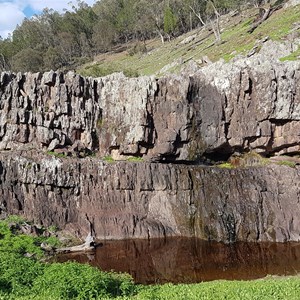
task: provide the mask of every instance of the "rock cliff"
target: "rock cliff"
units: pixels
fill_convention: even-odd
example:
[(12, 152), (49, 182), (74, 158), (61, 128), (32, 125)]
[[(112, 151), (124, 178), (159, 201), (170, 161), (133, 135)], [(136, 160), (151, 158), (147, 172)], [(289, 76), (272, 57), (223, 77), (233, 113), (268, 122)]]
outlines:
[(2, 213), (20, 214), (45, 225), (55, 224), (82, 237), (86, 236), (91, 228), (98, 239), (146, 238), (173, 236), (194, 236), (208, 240), (214, 240), (227, 242), (242, 241), (300, 241), (300, 221), (298, 217), (300, 209), (299, 182), (300, 167), (293, 168), (273, 164), (266, 167), (257, 167), (225, 170), (213, 167), (137, 162), (123, 162), (107, 163), (95, 158), (84, 158), (80, 160), (73, 158), (57, 158), (28, 151), (19, 155), (2, 152), (0, 159), (0, 199)]
[[(66, 74), (54, 72), (30, 74), (1, 73), (0, 85), (0, 209), (3, 214), (12, 213), (22, 214), (46, 225), (54, 224), (83, 236), (92, 229), (98, 239), (146, 238), (172, 236), (196, 236), (204, 239), (231, 242), (239, 240), (248, 241), (300, 241), (300, 222), (297, 217), (300, 211), (299, 169), (275, 165), (227, 170), (199, 165), (202, 160), (222, 161), (234, 154), (255, 151), (267, 156), (286, 154), (299, 154), (300, 114), (300, 62), (283, 63), (266, 61), (258, 55), (252, 58), (240, 60), (229, 64), (216, 63), (195, 72), (159, 78), (149, 77), (127, 78), (120, 74), (95, 79), (82, 77), (71, 72)], [(107, 164), (100, 159), (109, 155), (115, 160), (125, 160), (130, 157), (140, 157), (144, 162), (122, 162)], [(59, 158), (49, 154), (64, 156)]]
[(300, 111), (300, 62), (283, 63), (266, 61), (256, 56), (228, 64), (216, 63), (191, 74), (185, 73), (157, 79), (153, 77), (127, 78), (120, 74), (116, 74), (98, 79), (84, 78), (71, 72), (65, 74), (50, 72), (43, 74), (15, 74), (2, 73), (0, 80), (0, 150), (33, 149), (41, 149), (72, 154), (96, 152), (100, 157), (110, 155), (118, 161), (131, 156), (141, 157), (146, 160), (159, 161), (196, 161), (207, 157), (217, 160), (229, 157), (232, 153), (253, 150), (266, 155), (299, 153)]

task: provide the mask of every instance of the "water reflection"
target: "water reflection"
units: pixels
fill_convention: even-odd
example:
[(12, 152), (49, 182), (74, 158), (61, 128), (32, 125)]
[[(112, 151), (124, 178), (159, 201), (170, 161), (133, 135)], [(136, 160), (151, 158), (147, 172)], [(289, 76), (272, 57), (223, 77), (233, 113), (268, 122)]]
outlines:
[(108, 241), (103, 242), (103, 246), (98, 248), (94, 254), (88, 254), (64, 255), (59, 258), (60, 262), (72, 259), (83, 263), (88, 262), (92, 265), (107, 271), (112, 270), (120, 272), (128, 272), (134, 277), (136, 282), (145, 284), (170, 282), (177, 283), (190, 283), (220, 279), (236, 280), (239, 279), (243, 280), (263, 277), (269, 274), (276, 275), (294, 275), (300, 272), (300, 244), (292, 243), (285, 244), (277, 243), (237, 243), (233, 245), (225, 245), (220, 243), (203, 241), (198, 239), (180, 238), (172, 238), (165, 240), (155, 239), (150, 241), (146, 240)]

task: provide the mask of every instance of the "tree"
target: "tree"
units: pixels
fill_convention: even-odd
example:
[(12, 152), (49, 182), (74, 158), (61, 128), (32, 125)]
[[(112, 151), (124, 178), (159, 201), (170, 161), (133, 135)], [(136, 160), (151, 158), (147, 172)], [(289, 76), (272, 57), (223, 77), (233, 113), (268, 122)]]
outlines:
[(101, 20), (93, 26), (93, 34), (92, 38), (94, 50), (95, 53), (104, 52), (108, 51), (112, 46), (114, 43), (115, 37), (117, 33), (116, 29), (109, 22), (105, 20)]
[(175, 30), (176, 30), (177, 26), (177, 18), (169, 6), (167, 6), (164, 13), (164, 32), (168, 34), (168, 36), (173, 35)]
[(0, 71), (10, 70), (11, 69), (11, 65), (10, 60), (11, 62), (11, 57), (14, 55), (15, 51), (13, 48), (13, 46), (10, 37), (9, 37), (5, 39), (0, 38)]
[(43, 66), (43, 62), (42, 53), (38, 51), (31, 48), (25, 48), (12, 57), (12, 63), (11, 61), (12, 69), (15, 72), (19, 72), (19, 71), (23, 72), (27, 72), (29, 71), (33, 72), (37, 72), (41, 70), (41, 66)]
[(205, 0), (207, 4), (206, 7), (206, 9), (211, 26), (215, 36), (215, 41), (218, 45), (219, 44), (222, 42), (220, 28), (220, 14), (214, 1), (215, 0)]
[(60, 51), (57, 48), (51, 47), (50, 46), (44, 55), (44, 66), (45, 70), (51, 70), (49, 69), (56, 70), (57, 70), (63, 67), (65, 63)]

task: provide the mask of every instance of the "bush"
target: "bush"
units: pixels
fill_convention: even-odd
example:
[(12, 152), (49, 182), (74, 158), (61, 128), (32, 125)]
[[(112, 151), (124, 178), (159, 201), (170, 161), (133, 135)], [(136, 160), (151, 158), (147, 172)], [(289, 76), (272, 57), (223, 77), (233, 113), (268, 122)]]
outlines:
[(138, 42), (132, 47), (132, 48), (128, 50), (128, 54), (131, 56), (138, 54), (142, 54), (147, 53), (147, 48), (145, 44), (146, 43)]
[(112, 273), (102, 272), (99, 270), (88, 265), (84, 265), (73, 262), (66, 263), (55, 263), (48, 265), (42, 276), (37, 277), (34, 283), (33, 290), (34, 293), (42, 296), (51, 296), (58, 299), (100, 299), (106, 297), (124, 296), (129, 295), (134, 291), (134, 284), (132, 278), (128, 275), (121, 275)]
[(9, 226), (8, 221), (0, 221), (0, 250), (3, 252), (15, 253), (24, 255), (25, 254), (29, 254), (34, 255), (38, 257), (43, 257), (43, 251), (39, 245), (39, 239), (34, 237), (21, 234), (16, 234), (13, 232), (18, 225), (19, 224)]
[(0, 252), (0, 291), (8, 294), (21, 295), (25, 295), (29, 293), (36, 277), (43, 273), (44, 265), (31, 258), (24, 257), (16, 253)]
[[(4, 221), (0, 221), (0, 299), (14, 299), (17, 297), (29, 297), (28, 299), (99, 299), (105, 297), (130, 296), (135, 292), (135, 286), (132, 277), (126, 274), (120, 274), (109, 272), (103, 272), (96, 268), (86, 265), (73, 262), (63, 263), (52, 263), (54, 264), (43, 263), (36, 259), (43, 257), (43, 252), (39, 246), (42, 241), (56, 245), (57, 240), (53, 237), (35, 237), (18, 233), (18, 227), (21, 220), (11, 219)], [(12, 224), (7, 221), (14, 221)]]
[(126, 77), (138, 77), (139, 75), (138, 71), (130, 69), (124, 69), (120, 67), (116, 66), (104, 66), (97, 64), (91, 66), (84, 68), (86, 69), (79, 70), (79, 72), (82, 76), (89, 77), (87, 76), (96, 77), (103, 77), (114, 73), (123, 72)]

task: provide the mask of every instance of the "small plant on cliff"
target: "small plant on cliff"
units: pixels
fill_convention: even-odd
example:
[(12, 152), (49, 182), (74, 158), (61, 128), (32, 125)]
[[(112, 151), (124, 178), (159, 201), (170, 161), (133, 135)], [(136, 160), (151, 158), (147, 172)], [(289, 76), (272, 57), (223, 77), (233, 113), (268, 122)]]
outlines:
[(103, 161), (110, 163), (115, 162), (115, 161), (112, 157), (111, 155), (108, 155), (103, 157)]
[(225, 163), (217, 164), (217, 167), (224, 169), (233, 169), (234, 167), (234, 165), (229, 162), (223, 162)]
[(62, 158), (66, 157), (66, 154), (64, 153), (58, 153), (54, 151), (47, 151), (47, 154), (50, 155), (60, 158)]
[(143, 158), (141, 157), (136, 156), (132, 156), (130, 157), (125, 161), (132, 162), (142, 162), (143, 160)]
[(253, 151), (252, 151), (242, 154), (235, 154), (231, 156), (227, 162), (224, 162), (216, 165), (218, 166), (216, 167), (230, 169), (235, 168), (250, 167), (257, 166), (255, 167), (264, 166), (268, 164), (269, 164), (269, 159), (264, 157), (257, 153)]
[(286, 166), (293, 168), (296, 166), (296, 162), (293, 161), (283, 160), (284, 161), (280, 161), (276, 164)]

